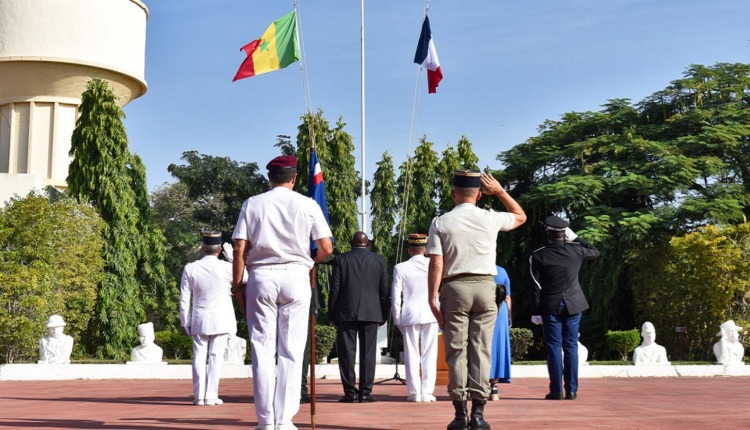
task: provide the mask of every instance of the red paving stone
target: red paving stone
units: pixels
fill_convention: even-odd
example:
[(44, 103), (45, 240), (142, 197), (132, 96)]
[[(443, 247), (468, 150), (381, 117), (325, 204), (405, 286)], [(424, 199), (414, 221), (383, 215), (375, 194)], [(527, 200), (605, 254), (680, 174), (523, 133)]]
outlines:
[[(546, 401), (541, 399), (547, 391), (545, 378), (517, 378), (510, 384), (501, 384), (500, 401), (488, 403), (484, 415), (494, 429), (689, 429), (750, 429), (750, 377), (709, 377), (705, 378), (606, 378), (582, 379), (577, 401)], [(211, 430), (253, 428), (256, 424), (252, 399), (252, 380), (226, 379), (221, 382), (221, 396), (226, 403), (221, 406), (192, 407), (191, 382), (186, 380), (95, 380), (57, 381), (0, 381), (0, 429), (207, 429)], [(438, 403), (406, 403), (406, 387), (395, 381), (374, 386), (374, 395), (381, 401), (370, 404), (340, 404), (341, 388), (339, 381), (324, 380), (317, 383), (316, 429), (341, 430), (444, 429), (452, 417), (452, 407), (445, 394), (445, 387), (438, 387)], [(294, 423), (301, 429), (311, 429), (310, 405), (302, 405)]]

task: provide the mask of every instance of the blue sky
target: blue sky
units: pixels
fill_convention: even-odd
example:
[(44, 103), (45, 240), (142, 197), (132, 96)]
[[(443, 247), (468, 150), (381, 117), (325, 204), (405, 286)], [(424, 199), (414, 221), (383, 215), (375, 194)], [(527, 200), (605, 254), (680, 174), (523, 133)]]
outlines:
[[(537, 134), (537, 127), (547, 119), (558, 119), (564, 112), (597, 110), (610, 98), (630, 98), (635, 103), (679, 78), (690, 64), (712, 65), (719, 62), (750, 62), (749, 2), (745, 0), (519, 0), (431, 1), (429, 7), (431, 26), (444, 77), (436, 94), (427, 95), (426, 73), (421, 77), (414, 140), (411, 133), (418, 66), (412, 62), (425, 10), (425, 2), (406, 0), (365, 0), (366, 142), (366, 177), (371, 180), (376, 163), (387, 150), (399, 166), (418, 137), (426, 134), (438, 153), (467, 135), (483, 167), (502, 168), (495, 156)], [(300, 67), (296, 63), (285, 69), (235, 82), (231, 80), (245, 57), (239, 48), (261, 35), (271, 22), (294, 9), (292, 1), (206, 0), (143, 0), (151, 12), (147, 26), (146, 69), (147, 93), (124, 108), (131, 152), (138, 153), (146, 164), (149, 190), (174, 180), (166, 169), (170, 163), (181, 164), (180, 155), (187, 150), (264, 165), (277, 154), (276, 134), (293, 136), (306, 109)], [(354, 139), (358, 170), (361, 162), (360, 81), (360, 1), (348, 0), (299, 0), (301, 27), (313, 110), (321, 109), (332, 124), (341, 116)]]

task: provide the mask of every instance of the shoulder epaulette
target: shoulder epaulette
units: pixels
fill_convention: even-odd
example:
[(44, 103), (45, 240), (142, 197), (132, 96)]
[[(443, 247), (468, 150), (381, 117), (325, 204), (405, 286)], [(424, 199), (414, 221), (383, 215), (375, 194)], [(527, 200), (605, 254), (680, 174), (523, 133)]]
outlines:
[(532, 250), (532, 254), (537, 252), (541, 250), (546, 248), (546, 246), (543, 246), (539, 248), (533, 251)]

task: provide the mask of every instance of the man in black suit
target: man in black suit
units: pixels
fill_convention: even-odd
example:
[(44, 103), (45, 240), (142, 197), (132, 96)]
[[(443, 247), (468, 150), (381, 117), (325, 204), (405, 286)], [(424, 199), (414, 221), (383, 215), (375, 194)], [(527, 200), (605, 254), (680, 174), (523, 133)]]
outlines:
[[(388, 280), (385, 258), (368, 250), (369, 240), (365, 232), (357, 231), (351, 239), (352, 250), (340, 255), (334, 260), (329, 297), (329, 318), (337, 329), (336, 342), (341, 378), (345, 396), (338, 400), (345, 403), (375, 402), (372, 393), (376, 360), (377, 328), (387, 320), (390, 301), (388, 294)], [(359, 337), (360, 347), (359, 367), (360, 373), (359, 390), (356, 389), (355, 358), (357, 343)]]
[(579, 269), (584, 261), (596, 259), (599, 255), (597, 248), (580, 238), (568, 227), (568, 223), (559, 217), (552, 215), (545, 218), (547, 245), (533, 252), (530, 258), (530, 267), (535, 286), (535, 299), (536, 303), (532, 318), (532, 323), (543, 324), (545, 340), (547, 345), (547, 364), (550, 381), (549, 392), (544, 398), (550, 400), (563, 400), (563, 387), (561, 383), (564, 379), (565, 399), (576, 400), (578, 385), (578, 337), (581, 315), (589, 306), (578, 280)]

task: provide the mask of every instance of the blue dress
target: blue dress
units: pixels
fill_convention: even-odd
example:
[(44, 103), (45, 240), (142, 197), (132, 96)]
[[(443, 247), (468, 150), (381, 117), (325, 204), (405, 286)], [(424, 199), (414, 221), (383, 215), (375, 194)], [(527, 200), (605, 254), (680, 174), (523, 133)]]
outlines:
[[(499, 309), (493, 335), (493, 339), (491, 359), (490, 379), (499, 379), (499, 382), (509, 383), (511, 380), (511, 355), (509, 334), (508, 313), (507, 303), (503, 301)], [(505, 285), (507, 296), (510, 297), (511, 293), (510, 282), (506, 271), (502, 268), (497, 266), (498, 273), (495, 278), (495, 284)]]

